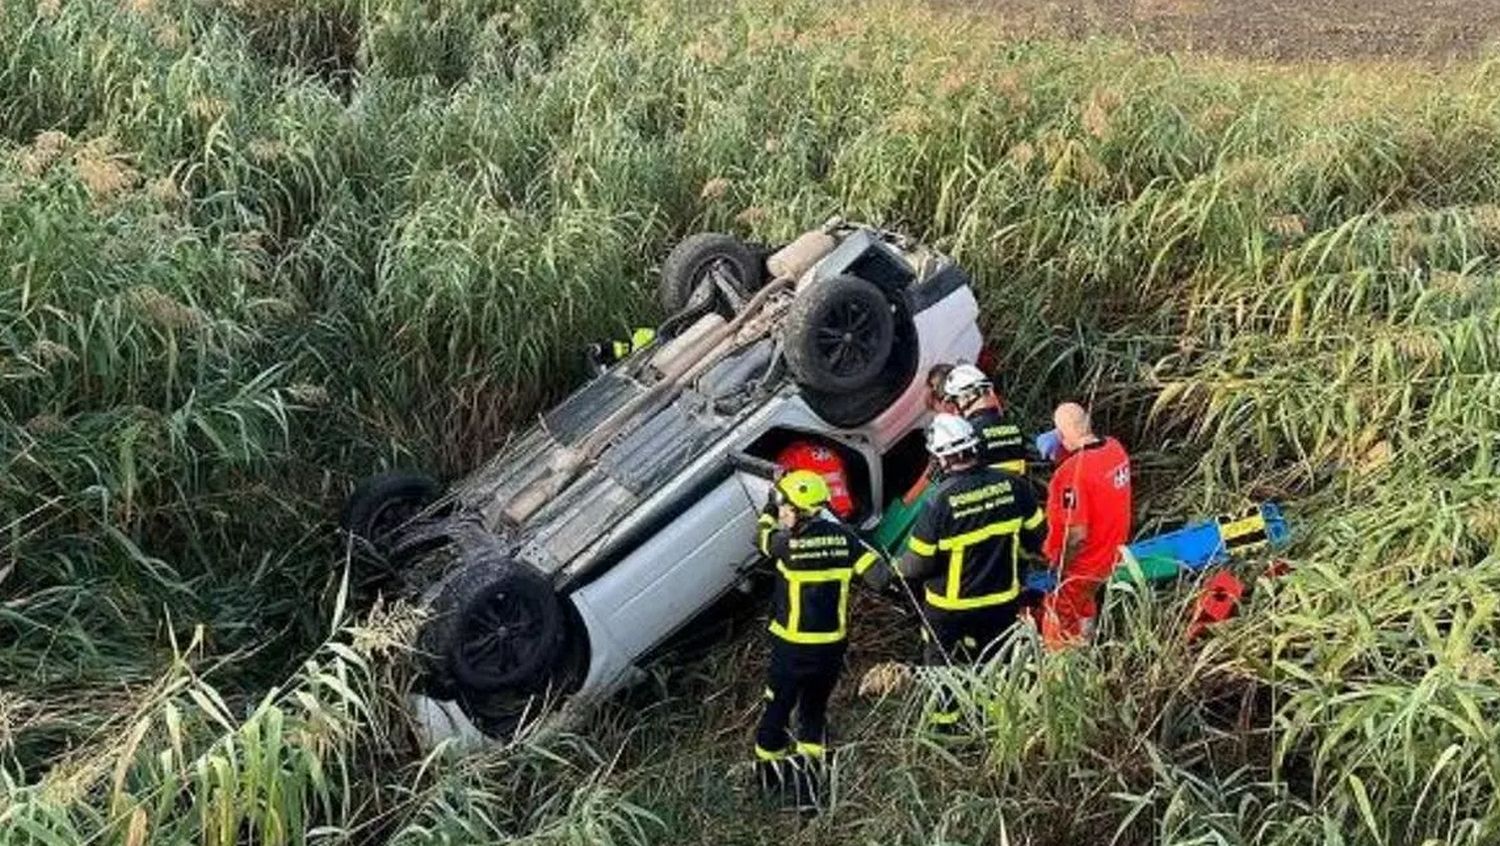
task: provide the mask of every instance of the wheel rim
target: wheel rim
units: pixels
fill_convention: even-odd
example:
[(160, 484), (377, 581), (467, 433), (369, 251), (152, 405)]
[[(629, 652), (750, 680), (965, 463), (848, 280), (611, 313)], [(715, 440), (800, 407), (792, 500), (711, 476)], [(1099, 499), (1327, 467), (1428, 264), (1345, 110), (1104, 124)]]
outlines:
[(717, 269), (742, 292), (745, 286), (745, 281), (732, 261), (722, 256), (715, 256), (704, 260), (694, 269), (692, 288), (689, 292), (689, 298), (706, 283), (710, 286), (712, 301), (715, 309), (729, 308), (734, 305), (726, 301), (726, 296), (712, 280), (712, 272)]
[(480, 607), (474, 609), (463, 637), (460, 653), (462, 659), (471, 670), (482, 673), (504, 673), (527, 663), (535, 650), (534, 643), (543, 622), (541, 612), (523, 598), (498, 588)]
[(732, 261), (723, 256), (714, 256), (704, 260), (696, 267), (692, 276), (695, 286), (700, 285), (708, 279), (710, 272), (717, 268), (721, 270), (731, 279), (741, 285), (745, 282)]
[(371, 540), (387, 537), (407, 525), (422, 512), (424, 506), (420, 500), (406, 497), (401, 497), (382, 503), (373, 513), (368, 524), (368, 535)]
[(872, 331), (876, 318), (867, 304), (855, 302), (842, 302), (830, 309), (822, 325), (815, 333), (815, 345), (822, 359), (835, 376), (848, 377), (865, 372), (877, 359), (879, 355), (876, 333)]

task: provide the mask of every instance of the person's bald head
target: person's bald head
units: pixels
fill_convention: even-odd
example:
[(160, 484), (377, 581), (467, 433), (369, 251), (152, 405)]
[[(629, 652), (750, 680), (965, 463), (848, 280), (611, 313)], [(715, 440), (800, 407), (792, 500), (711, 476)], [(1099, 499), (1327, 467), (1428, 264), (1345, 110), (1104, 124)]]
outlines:
[(1068, 402), (1058, 406), (1054, 413), (1054, 423), (1064, 447), (1069, 451), (1075, 451), (1093, 440), (1093, 433), (1089, 412), (1078, 403)]

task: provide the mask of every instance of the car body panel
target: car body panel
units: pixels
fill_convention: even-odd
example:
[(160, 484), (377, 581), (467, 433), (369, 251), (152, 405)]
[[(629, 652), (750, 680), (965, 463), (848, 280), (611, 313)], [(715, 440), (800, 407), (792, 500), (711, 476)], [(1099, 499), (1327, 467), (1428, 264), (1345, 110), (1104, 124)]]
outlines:
[(597, 579), (569, 595), (588, 631), (590, 642), (590, 667), (579, 693), (593, 698), (608, 695), (625, 679), (636, 660), (666, 638), (736, 584), (746, 566), (756, 559), (754, 544), (758, 510), (739, 481), (728, 478), (670, 527), (659, 533)]

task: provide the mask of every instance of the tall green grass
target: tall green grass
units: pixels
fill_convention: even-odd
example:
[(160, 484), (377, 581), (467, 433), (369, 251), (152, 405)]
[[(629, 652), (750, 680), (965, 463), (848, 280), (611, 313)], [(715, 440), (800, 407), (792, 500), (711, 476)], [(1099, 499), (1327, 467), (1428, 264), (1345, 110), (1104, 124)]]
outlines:
[[(790, 827), (726, 775), (743, 756), (759, 684), (753, 638), (609, 708), (585, 738), (517, 743), (468, 759), (417, 754), (400, 717), (402, 611), (348, 630), (342, 608), (372, 600), (355, 571), (346, 598), (328, 518), (354, 478), (396, 462), (460, 474), (580, 376), (580, 341), (652, 318), (650, 268), (681, 234), (710, 227), (775, 241), (838, 212), (912, 230), (956, 254), (975, 275), (1005, 390), (1037, 424), (1061, 397), (1087, 398), (1138, 455), (1145, 522), (1287, 498), (1299, 531), (1292, 576), (1260, 584), (1243, 617), (1200, 646), (1180, 642), (1186, 599), (1137, 587), (1114, 594), (1107, 646), (1047, 659), (1025, 637), (974, 686), (970, 744), (946, 750), (915, 729), (921, 701), (837, 704), (845, 748), (834, 809), (790, 838), (802, 842), (1489, 843), (1498, 835), (1496, 593), (1500, 212), (1500, 91), (1493, 62), (1453, 68), (1270, 68), (1145, 56), (1121, 45), (1011, 42), (976, 20), (880, 2), (833, 8), (797, 0), (537, 2), (6, 0), (0, 17), (0, 528), (0, 842), (759, 842)], [(895, 621), (866, 607), (859, 662), (909, 648)]]

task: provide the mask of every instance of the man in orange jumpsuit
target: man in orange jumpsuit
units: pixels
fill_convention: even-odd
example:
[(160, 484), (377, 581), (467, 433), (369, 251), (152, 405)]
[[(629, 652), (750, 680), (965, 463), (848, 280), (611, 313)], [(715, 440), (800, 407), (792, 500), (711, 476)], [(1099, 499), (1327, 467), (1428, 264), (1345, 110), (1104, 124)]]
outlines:
[(1046, 598), (1043, 613), (1043, 639), (1053, 649), (1084, 641), (1091, 634), (1097, 610), (1097, 595), (1117, 563), (1119, 547), (1129, 542), (1132, 519), (1131, 471), (1128, 455), (1116, 438), (1095, 436), (1087, 410), (1075, 403), (1064, 403), (1053, 414), (1057, 435), (1066, 456), (1056, 468), (1049, 485), (1047, 512), (1048, 535), (1043, 550), (1052, 568), (1058, 572), (1058, 588)]

